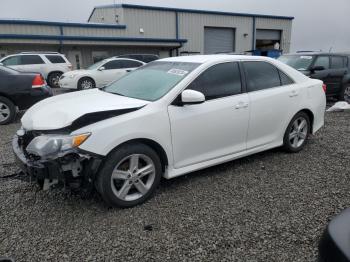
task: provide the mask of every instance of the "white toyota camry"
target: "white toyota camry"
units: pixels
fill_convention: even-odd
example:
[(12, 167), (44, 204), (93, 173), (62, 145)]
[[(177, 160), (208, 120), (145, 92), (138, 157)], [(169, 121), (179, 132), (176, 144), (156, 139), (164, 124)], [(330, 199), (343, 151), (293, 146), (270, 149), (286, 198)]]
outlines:
[(309, 78), (281, 62), (263, 57), (219, 55), (166, 58), (150, 63), (134, 71), (104, 88), (84, 91), (81, 95), (69, 94), (52, 97), (37, 104), (28, 110), (22, 118), (22, 127), (14, 137), (13, 148), (24, 173), (34, 179), (45, 189), (62, 185), (77, 187), (86, 190), (96, 188), (106, 202), (112, 206), (130, 207), (141, 203), (148, 199), (156, 189), (162, 176), (169, 179), (194, 171), (273, 148), (283, 146), (288, 152), (298, 152), (303, 148), (309, 135), (315, 133), (323, 126), (326, 101), (324, 84), (320, 81)]
[(94, 88), (96, 87), (99, 88), (109, 84), (112, 82), (117, 80), (123, 76), (127, 73), (134, 70), (139, 67), (144, 65), (144, 62), (132, 59), (122, 58), (110, 58), (101, 61), (92, 65), (85, 70), (76, 70), (65, 73), (60, 77), (59, 82), (59, 88), (84, 90)]

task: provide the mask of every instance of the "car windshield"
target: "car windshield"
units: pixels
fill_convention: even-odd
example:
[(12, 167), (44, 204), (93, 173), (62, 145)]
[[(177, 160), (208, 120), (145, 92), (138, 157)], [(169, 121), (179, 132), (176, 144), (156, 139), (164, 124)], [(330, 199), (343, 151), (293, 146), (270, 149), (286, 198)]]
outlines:
[(96, 69), (100, 67), (105, 63), (108, 61), (104, 60), (101, 60), (103, 61), (100, 61), (94, 64), (87, 68), (87, 70), (92, 70)]
[(303, 71), (308, 70), (314, 58), (314, 56), (306, 55), (285, 55), (287, 56), (282, 56), (278, 58), (278, 60), (300, 71)]
[(126, 75), (103, 89), (104, 91), (124, 96), (143, 100), (152, 101), (157, 100), (166, 94), (178, 83), (183, 79), (192, 71), (201, 64), (196, 63), (174, 62), (151, 62), (151, 63), (140, 68)]

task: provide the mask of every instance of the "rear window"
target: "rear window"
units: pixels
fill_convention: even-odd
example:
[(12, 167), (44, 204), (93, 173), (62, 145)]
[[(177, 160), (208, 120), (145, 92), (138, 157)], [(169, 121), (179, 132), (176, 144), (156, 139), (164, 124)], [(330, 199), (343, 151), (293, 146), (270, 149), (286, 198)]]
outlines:
[(52, 63), (56, 64), (61, 63), (66, 63), (66, 62), (62, 56), (58, 55), (46, 55), (45, 57)]
[(346, 67), (346, 59), (345, 57), (337, 56), (332, 56), (331, 59), (331, 68), (334, 69), (338, 69)]

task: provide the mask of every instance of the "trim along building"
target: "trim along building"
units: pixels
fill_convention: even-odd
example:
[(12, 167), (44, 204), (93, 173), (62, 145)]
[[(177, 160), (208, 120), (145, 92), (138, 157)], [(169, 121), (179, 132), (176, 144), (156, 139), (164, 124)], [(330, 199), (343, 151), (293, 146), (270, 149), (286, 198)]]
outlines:
[(110, 56), (131, 53), (148, 53), (157, 54), (161, 57), (192, 54), (207, 54), (229, 52), (241, 53), (256, 49), (267, 50), (278, 46), (285, 52), (289, 52), (291, 40), (292, 17), (235, 13), (212, 11), (145, 6), (127, 4), (96, 6), (90, 16), (87, 23), (73, 23), (19, 20), (0, 20), (0, 56), (26, 51), (58, 51), (64, 53), (76, 68), (85, 67), (97, 61)]

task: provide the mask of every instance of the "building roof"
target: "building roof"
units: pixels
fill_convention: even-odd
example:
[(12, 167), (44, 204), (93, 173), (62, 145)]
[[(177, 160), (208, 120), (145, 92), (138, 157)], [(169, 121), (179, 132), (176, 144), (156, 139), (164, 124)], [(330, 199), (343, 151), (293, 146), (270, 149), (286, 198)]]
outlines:
[(113, 8), (128, 8), (135, 9), (150, 10), (165, 11), (169, 11), (187, 13), (208, 14), (220, 15), (233, 16), (253, 17), (262, 18), (285, 19), (289, 20), (293, 20), (294, 18), (295, 17), (287, 16), (263, 15), (263, 14), (241, 13), (230, 12), (216, 11), (210, 10), (188, 9), (176, 8), (168, 7), (150, 6), (144, 5), (122, 4), (113, 4), (111, 5), (105, 5), (97, 6), (95, 7), (90, 15), (89, 20), (90, 20), (92, 15), (96, 9)]

